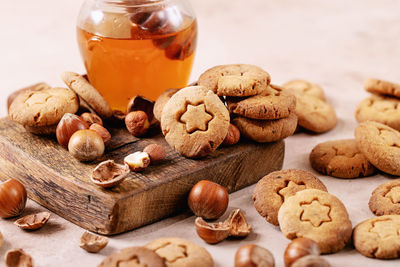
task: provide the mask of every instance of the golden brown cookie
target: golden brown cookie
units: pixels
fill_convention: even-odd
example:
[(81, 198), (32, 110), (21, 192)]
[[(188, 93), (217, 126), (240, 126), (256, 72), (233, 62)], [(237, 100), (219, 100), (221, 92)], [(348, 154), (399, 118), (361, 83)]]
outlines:
[(378, 122), (368, 121), (359, 124), (355, 131), (355, 137), (358, 147), (368, 160), (371, 163), (377, 168), (382, 171), (390, 174), (400, 176), (400, 133), (396, 130)]
[(141, 247), (130, 247), (121, 250), (120, 252), (112, 254), (100, 263), (99, 267), (117, 267), (124, 266), (135, 267), (150, 266), (159, 267), (163, 267), (167, 266), (163, 258), (149, 248)]
[(400, 252), (400, 215), (385, 215), (383, 216), (375, 217), (362, 222), (355, 227), (353, 234), (353, 242), (356, 249), (365, 256), (373, 258), (386, 259), (390, 259), (399, 258)]
[(293, 113), (286, 118), (283, 118), (275, 120), (258, 120), (250, 119), (243, 117), (237, 117), (233, 119), (232, 123), (237, 126), (243, 136), (252, 140), (263, 143), (264, 142), (271, 142), (279, 140), (287, 137), (291, 135), (295, 132), (297, 125), (297, 116)]
[(155, 252), (165, 260), (166, 266), (171, 267), (182, 267), (186, 266), (197, 267), (211, 267), (215, 265), (211, 256), (206, 249), (195, 244), (187, 240), (179, 238), (160, 238), (146, 245), (146, 247), (150, 249)]
[(372, 95), (361, 102), (358, 105), (355, 112), (355, 116), (358, 122), (369, 121), (367, 120), (376, 121), (385, 124), (397, 130), (400, 130), (400, 100), (396, 98), (392, 97), (382, 96), (376, 95)]
[(215, 151), (225, 138), (228, 132), (230, 121), (229, 112), (219, 98), (211, 91), (202, 86), (187, 87), (174, 94), (164, 107), (161, 118), (161, 125), (162, 131), (169, 145), (183, 155), (189, 157), (202, 157)]
[(308, 95), (302, 95), (296, 94), (296, 114), (298, 117), (298, 122), (300, 126), (306, 129), (316, 133), (321, 133), (326, 132), (332, 129), (336, 126), (337, 120), (336, 113), (332, 106), (318, 98)]
[(269, 119), (277, 119), (285, 117), (288, 117), (291, 112), (294, 111), (296, 104), (296, 100), (295, 96), (282, 90), (283, 89), (277, 86), (270, 85), (267, 89), (263, 90), (260, 94), (246, 98), (228, 97), (226, 102), (230, 112), (247, 118), (263, 120)]
[(87, 104), (95, 110), (97, 114), (104, 118), (110, 118), (113, 114), (112, 110), (108, 103), (94, 87), (82, 76), (76, 73), (70, 72), (62, 72), (62, 78), (65, 83), (69, 88), (75, 92), (83, 99), (84, 99)]
[(292, 239), (299, 237), (305, 237), (315, 241), (319, 246), (321, 253), (334, 253), (344, 248), (350, 239), (352, 231), (352, 225), (345, 207), (338, 198), (326, 192), (316, 189), (306, 189), (296, 193), (294, 196), (288, 198), (282, 205), (278, 213), (278, 220), (282, 232), (287, 238)]
[(291, 80), (282, 85), (282, 87), (288, 90), (293, 93), (298, 94), (304, 94), (316, 97), (322, 100), (322, 101), (326, 101), (325, 93), (324, 92), (322, 88), (316, 84), (303, 80)]
[(32, 127), (42, 127), (53, 126), (57, 124), (65, 113), (74, 113), (79, 109), (78, 97), (74, 92), (66, 88), (52, 88), (48, 89), (44, 89), (39, 91), (26, 91), (18, 95), (14, 100), (10, 106), (9, 115), (12, 120), (25, 126)]
[(317, 171), (323, 174), (341, 178), (352, 178), (368, 176), (374, 174), (376, 170), (374, 166), (370, 163), (357, 147), (357, 142), (353, 139), (348, 139), (346, 140), (339, 140), (323, 142), (314, 147), (310, 154), (309, 159), (312, 167)]
[(400, 97), (400, 85), (398, 84), (383, 80), (382, 80), (370, 78), (365, 81), (364, 86), (365, 90), (372, 93), (379, 94), (389, 95), (391, 96)]
[(254, 206), (260, 215), (266, 219), (270, 224), (279, 225), (278, 218), (278, 211), (284, 201), (295, 194), (299, 191), (312, 188), (327, 191), (326, 187), (319, 179), (309, 172), (302, 170), (291, 169), (287, 170), (275, 171), (263, 177), (257, 184), (254, 190), (252, 198), (254, 203)]
[(165, 91), (159, 96), (154, 105), (153, 112), (155, 118), (159, 121), (161, 121), (161, 119), (162, 111), (165, 105), (172, 96), (173, 95), (181, 89), (174, 88), (170, 88)]
[(369, 201), (369, 207), (372, 212), (378, 216), (385, 215), (400, 215), (400, 179), (395, 179), (397, 180), (390, 181), (382, 184), (375, 189), (372, 193), (371, 197)]
[(18, 95), (23, 92), (28, 91), (39, 91), (45, 89), (49, 89), (52, 87), (47, 84), (42, 82), (43, 83), (39, 83), (20, 89), (15, 91), (8, 96), (7, 101), (7, 110), (8, 110), (11, 104)]
[(224, 65), (216, 66), (204, 72), (199, 78), (198, 83), (200, 86), (204, 86), (208, 89), (211, 90), (219, 96), (235, 96), (239, 97), (255, 95), (266, 89), (270, 82), (270, 75), (265, 71), (259, 67), (253, 65), (241, 64), (236, 64), (234, 65)]

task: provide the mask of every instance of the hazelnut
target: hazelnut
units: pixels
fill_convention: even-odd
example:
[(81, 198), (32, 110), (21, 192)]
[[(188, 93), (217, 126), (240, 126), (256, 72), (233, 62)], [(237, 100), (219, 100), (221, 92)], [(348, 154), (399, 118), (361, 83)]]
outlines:
[(58, 143), (65, 148), (67, 149), (69, 140), (74, 133), (79, 130), (81, 130), (88, 129), (88, 125), (83, 119), (78, 116), (74, 114), (69, 113), (65, 113), (58, 124), (56, 130), (56, 135)]
[(126, 178), (130, 171), (129, 166), (125, 164), (124, 165), (115, 163), (113, 160), (108, 160), (102, 162), (96, 166), (92, 173), (91, 177), (91, 181), (97, 185), (106, 188), (118, 185)]
[(229, 146), (233, 145), (239, 142), (240, 138), (240, 132), (238, 128), (235, 125), (231, 124), (229, 126), (227, 135), (222, 143), (222, 145)]
[(144, 111), (148, 117), (149, 122), (151, 126), (155, 124), (157, 124), (157, 120), (154, 117), (153, 111), (154, 105), (154, 101), (148, 99), (142, 96), (138, 95), (130, 99), (130, 100), (127, 106), (126, 113), (127, 114), (133, 111)]
[(15, 250), (10, 250), (6, 252), (5, 259), (6, 265), (9, 267), (17, 267), (21, 266), (26, 267), (33, 267), (33, 261), (30, 255), (25, 252), (21, 249), (13, 249)]
[(21, 218), (15, 221), (14, 224), (21, 228), (21, 229), (28, 230), (35, 230), (39, 229), (44, 226), (47, 222), (50, 216), (50, 212), (40, 212), (40, 213), (28, 215)]
[(83, 120), (86, 121), (89, 126), (93, 124), (94, 123), (96, 123), (100, 125), (103, 125), (103, 121), (102, 120), (98, 115), (93, 113), (85, 112), (80, 115)]
[(0, 183), (0, 218), (6, 218), (13, 217), (21, 214), (25, 207), (27, 199), (27, 193), (25, 188), (22, 183), (15, 179), (9, 179), (4, 182)]
[(320, 251), (318, 245), (315, 241), (312, 240), (307, 238), (300, 237), (291, 241), (287, 247), (284, 253), (284, 259), (285, 267), (293, 266), (291, 265), (300, 258), (301, 258), (308, 255), (320, 255)]
[(245, 244), (238, 249), (235, 255), (235, 260), (234, 267), (251, 267), (255, 266), (274, 267), (275, 263), (274, 257), (270, 251), (262, 247), (258, 246), (254, 244)]
[(207, 180), (201, 180), (192, 188), (189, 194), (188, 199), (188, 206), (196, 216), (202, 217), (206, 219), (216, 219), (222, 216), (226, 210), (228, 206), (229, 200), (229, 196), (228, 192), (225, 188), (220, 185)]
[(144, 152), (148, 153), (149, 156), (152, 164), (155, 163), (159, 162), (165, 159), (166, 155), (166, 152), (164, 147), (160, 145), (156, 144), (151, 144), (147, 146), (146, 146), (143, 151)]
[(96, 132), (97, 133), (101, 136), (105, 145), (106, 145), (110, 142), (111, 138), (111, 135), (109, 131), (101, 125), (96, 123), (92, 123), (94, 124), (90, 125), (89, 129)]
[(108, 243), (108, 239), (107, 237), (99, 236), (92, 234), (88, 232), (86, 232), (81, 236), (80, 243), (80, 247), (88, 252), (92, 253), (96, 253), (100, 251), (104, 248), (105, 248)]
[(135, 111), (128, 113), (125, 118), (125, 121), (126, 127), (131, 134), (136, 137), (139, 137), (147, 133), (148, 129), (149, 129), (150, 125), (148, 118), (148, 117), (144, 111)]
[(90, 130), (79, 130), (72, 135), (69, 141), (68, 148), (69, 152), (77, 159), (81, 161), (91, 161), (103, 155), (105, 149), (103, 140), (99, 134), (94, 131)]
[(321, 257), (316, 255), (308, 255), (301, 258), (294, 262), (291, 266), (294, 267), (329, 267), (331, 266), (328, 261), (327, 261)]
[(147, 152), (136, 152), (129, 155), (124, 158), (124, 162), (129, 166), (131, 170), (136, 172), (141, 171), (142, 171), (149, 166), (150, 162), (150, 158)]

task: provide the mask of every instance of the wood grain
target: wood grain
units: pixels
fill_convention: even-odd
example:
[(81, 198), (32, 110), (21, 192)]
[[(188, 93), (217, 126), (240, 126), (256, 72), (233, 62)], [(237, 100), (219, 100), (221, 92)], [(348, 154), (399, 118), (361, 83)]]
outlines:
[[(229, 192), (233, 192), (256, 182), (263, 176), (282, 167), (284, 155), (284, 141), (267, 144), (261, 144), (245, 141), (231, 147), (222, 147), (204, 159), (196, 160), (184, 158), (170, 148), (163, 137), (159, 135), (149, 138), (138, 139), (129, 135), (122, 129), (112, 129), (113, 139), (106, 154), (96, 162), (85, 164), (76, 160), (51, 137), (39, 137), (26, 132), (23, 127), (6, 118), (2, 118), (0, 122), (0, 179), (14, 178), (20, 180), (27, 189), (29, 197), (66, 219), (88, 230), (107, 235), (121, 233), (142, 226), (183, 211), (187, 209), (186, 198), (192, 186), (200, 180), (207, 179), (227, 187)], [(143, 149), (149, 143), (158, 143), (167, 149), (167, 159), (161, 163), (151, 166), (141, 173), (131, 173), (125, 181), (115, 188), (103, 189), (90, 182), (89, 178), (92, 170), (99, 162), (109, 158), (121, 163), (126, 155)]]

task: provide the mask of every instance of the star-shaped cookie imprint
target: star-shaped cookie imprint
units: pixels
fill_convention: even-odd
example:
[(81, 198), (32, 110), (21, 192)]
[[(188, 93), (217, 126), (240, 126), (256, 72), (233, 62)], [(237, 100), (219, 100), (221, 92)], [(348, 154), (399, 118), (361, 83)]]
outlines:
[(176, 261), (181, 258), (186, 258), (188, 254), (187, 255), (187, 250), (186, 246), (178, 244), (176, 244), (168, 243), (154, 251), (162, 257), (165, 258), (167, 262), (171, 263)]
[(301, 221), (310, 222), (314, 227), (318, 227), (322, 225), (325, 222), (331, 222), (332, 220), (329, 215), (331, 209), (329, 206), (321, 204), (318, 200), (314, 200), (310, 203), (307, 203), (299, 205), (303, 208), (300, 218)]
[(388, 220), (380, 221), (376, 221), (372, 223), (372, 227), (369, 231), (374, 233), (378, 235), (381, 239), (396, 238), (397, 240), (400, 236), (400, 232), (399, 234), (400, 229), (400, 225), (399, 224), (395, 224), (392, 220)]
[(400, 186), (396, 186), (392, 188), (391, 189), (388, 193), (386, 193), (385, 197), (389, 198), (392, 202), (393, 204), (397, 204), (400, 203)]
[(186, 130), (188, 133), (192, 133), (198, 130), (205, 131), (206, 131), (208, 127), (208, 123), (212, 120), (213, 117), (207, 112), (204, 104), (193, 105), (191, 104), (187, 104), (186, 111), (181, 115), (180, 120), (182, 122), (186, 125)]
[(304, 185), (300, 185), (292, 181), (288, 181), (286, 186), (278, 191), (278, 193), (282, 198), (283, 201), (286, 201), (287, 198), (294, 195), (299, 191), (306, 189), (306, 186)]

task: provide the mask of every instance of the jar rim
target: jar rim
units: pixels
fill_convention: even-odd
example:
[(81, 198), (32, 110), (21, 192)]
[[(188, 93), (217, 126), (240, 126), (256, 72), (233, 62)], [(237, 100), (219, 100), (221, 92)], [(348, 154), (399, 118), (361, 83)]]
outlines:
[(170, 2), (172, 0), (95, 0), (97, 1), (105, 4), (110, 5), (121, 7), (140, 7), (153, 6), (162, 4)]

